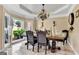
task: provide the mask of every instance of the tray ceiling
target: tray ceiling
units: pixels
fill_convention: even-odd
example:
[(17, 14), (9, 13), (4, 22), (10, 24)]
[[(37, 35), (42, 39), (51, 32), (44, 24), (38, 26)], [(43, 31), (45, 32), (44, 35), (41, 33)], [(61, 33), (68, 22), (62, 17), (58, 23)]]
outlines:
[[(5, 9), (9, 12), (13, 14), (15, 14), (19, 16), (21, 16), (32, 19), (36, 17), (37, 17), (37, 16), (40, 12), (42, 8), (42, 5), (40, 4), (5, 4), (3, 5)], [(52, 18), (54, 16), (67, 15), (68, 15), (69, 12), (73, 6), (72, 4), (45, 4), (45, 8), (46, 12), (50, 14), (50, 17), (48, 18)]]

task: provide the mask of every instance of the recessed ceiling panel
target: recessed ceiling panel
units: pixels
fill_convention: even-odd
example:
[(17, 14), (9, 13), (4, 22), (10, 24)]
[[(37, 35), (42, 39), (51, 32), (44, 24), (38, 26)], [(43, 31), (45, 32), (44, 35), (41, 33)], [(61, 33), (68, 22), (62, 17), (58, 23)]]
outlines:
[[(37, 17), (37, 16), (40, 12), (42, 8), (42, 4), (4, 4), (6, 5), (2, 5), (7, 9), (5, 10), (9, 10), (7, 11), (14, 14), (15, 13), (17, 15), (21, 15), (19, 16), (23, 15), (24, 17), (33, 18)], [(67, 15), (69, 11), (73, 5), (69, 4), (45, 4), (44, 9), (45, 7), (46, 12), (50, 14), (50, 16), (54, 17), (52, 16), (55, 15), (53, 16), (62, 15)]]
[[(23, 6), (32, 12), (36, 14), (38, 14), (42, 8), (42, 4), (23, 4)], [(46, 11), (50, 13), (53, 12), (54, 12), (63, 7), (67, 5), (65, 4), (45, 4), (45, 7), (44, 7)]]

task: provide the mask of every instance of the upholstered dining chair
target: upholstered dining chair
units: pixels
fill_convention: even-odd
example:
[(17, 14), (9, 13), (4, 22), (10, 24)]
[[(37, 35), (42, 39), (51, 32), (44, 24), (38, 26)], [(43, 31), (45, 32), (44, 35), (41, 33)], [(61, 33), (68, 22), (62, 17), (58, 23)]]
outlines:
[(47, 47), (49, 42), (47, 41), (46, 36), (46, 32), (42, 31), (38, 31), (37, 34), (37, 39), (38, 47), (37, 51), (39, 52), (39, 45), (44, 46), (45, 46), (45, 54), (47, 54)]
[(32, 31), (26, 31), (27, 39), (27, 50), (29, 46), (29, 42), (33, 47), (32, 51), (34, 51), (34, 47), (37, 42), (37, 40), (34, 36)]

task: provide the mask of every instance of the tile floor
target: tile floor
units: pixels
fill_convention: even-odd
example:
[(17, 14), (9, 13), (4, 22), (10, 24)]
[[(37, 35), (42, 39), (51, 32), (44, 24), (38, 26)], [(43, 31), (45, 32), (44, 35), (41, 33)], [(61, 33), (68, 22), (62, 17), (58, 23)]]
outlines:
[[(27, 51), (27, 46), (25, 44), (26, 41), (23, 41), (12, 45), (12, 47), (9, 47), (5, 49), (5, 53), (6, 51), (8, 55), (44, 55), (45, 54), (44, 47), (41, 49), (40, 50), (39, 54), (37, 51), (37, 46), (35, 46), (35, 51), (33, 53), (32, 48), (32, 47), (33, 46), (29, 45), (29, 49)], [(57, 42), (57, 46), (60, 46), (61, 48), (61, 50), (57, 50), (55, 53), (51, 53), (51, 51), (49, 50), (47, 51), (47, 55), (74, 55), (74, 53), (68, 44), (66, 44), (63, 46), (64, 45), (60, 42)], [(36, 43), (36, 45), (37, 45), (37, 44)]]

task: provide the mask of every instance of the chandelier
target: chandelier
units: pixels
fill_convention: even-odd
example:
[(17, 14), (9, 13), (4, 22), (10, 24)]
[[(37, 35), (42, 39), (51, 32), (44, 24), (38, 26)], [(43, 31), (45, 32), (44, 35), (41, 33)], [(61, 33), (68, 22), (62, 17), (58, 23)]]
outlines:
[(38, 16), (42, 21), (48, 18), (49, 16), (49, 14), (45, 11), (44, 6), (46, 4), (42, 4), (43, 7), (41, 11)]

